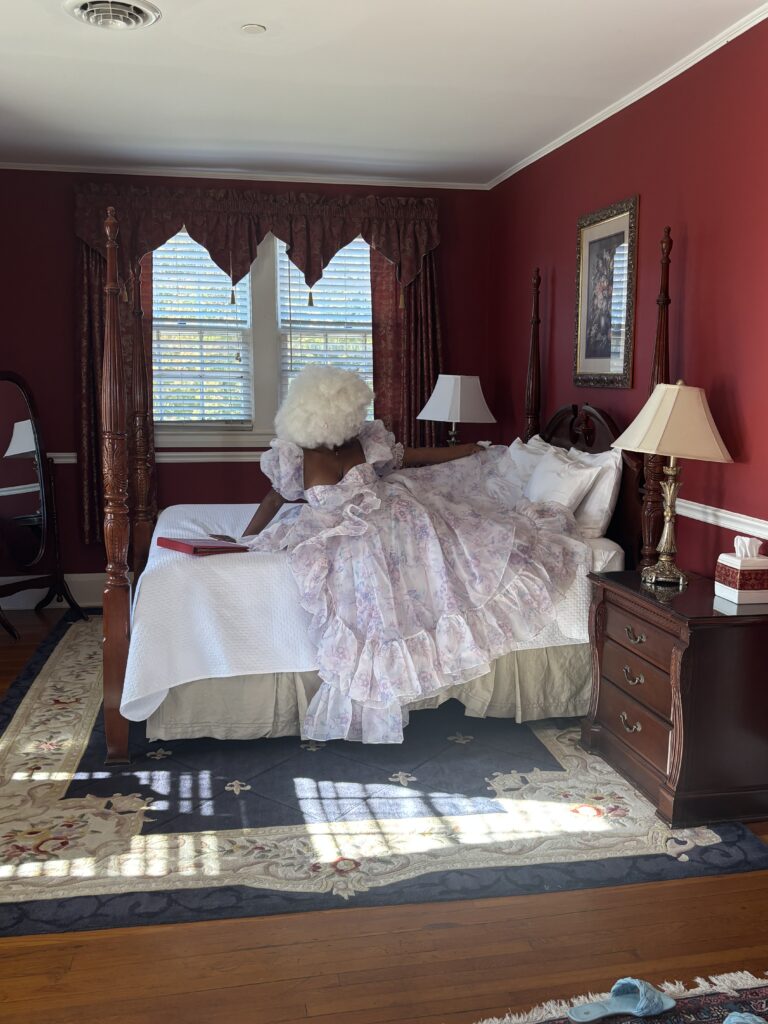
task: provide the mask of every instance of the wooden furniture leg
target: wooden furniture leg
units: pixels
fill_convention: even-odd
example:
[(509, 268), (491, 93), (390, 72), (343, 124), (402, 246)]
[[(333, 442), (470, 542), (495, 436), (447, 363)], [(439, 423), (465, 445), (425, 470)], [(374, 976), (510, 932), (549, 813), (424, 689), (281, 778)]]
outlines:
[(125, 382), (119, 328), (118, 302), (117, 239), (118, 227), (114, 209), (109, 207), (106, 218), (107, 252), (105, 328), (101, 398), (102, 432), (102, 461), (104, 488), (104, 539), (107, 557), (107, 578), (103, 598), (103, 673), (104, 715), (107, 749), (107, 763), (124, 763), (129, 761), (129, 722), (119, 714), (127, 660), (130, 629), (130, 585), (128, 573), (129, 522), (128, 503), (128, 467)]

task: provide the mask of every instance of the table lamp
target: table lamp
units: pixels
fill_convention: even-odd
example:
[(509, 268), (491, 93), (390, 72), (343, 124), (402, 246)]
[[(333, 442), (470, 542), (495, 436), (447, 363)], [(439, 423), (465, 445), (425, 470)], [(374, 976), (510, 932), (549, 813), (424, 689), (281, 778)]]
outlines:
[(614, 448), (669, 457), (669, 464), (663, 467), (665, 479), (661, 484), (664, 501), (664, 527), (657, 549), (659, 558), (656, 564), (642, 569), (641, 578), (648, 586), (685, 588), (687, 582), (685, 574), (675, 565), (676, 548), (674, 527), (676, 498), (681, 486), (678, 458), (725, 463), (733, 461), (725, 446), (714, 422), (703, 389), (687, 385), (680, 379), (676, 384), (658, 384), (634, 421), (612, 444)]
[(485, 401), (478, 376), (466, 376), (440, 373), (430, 398), (416, 418), (451, 423), (448, 441), (449, 445), (456, 445), (458, 441), (456, 423), (496, 423)]

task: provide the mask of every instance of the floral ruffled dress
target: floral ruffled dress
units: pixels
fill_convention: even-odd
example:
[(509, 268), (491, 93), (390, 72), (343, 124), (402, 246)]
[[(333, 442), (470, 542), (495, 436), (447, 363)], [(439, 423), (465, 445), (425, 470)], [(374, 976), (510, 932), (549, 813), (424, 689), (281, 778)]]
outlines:
[(260, 464), (277, 491), (288, 501), (307, 500), (287, 511), (248, 544), (255, 550), (287, 550), (304, 607), (310, 614), (322, 685), (308, 707), (302, 735), (314, 740), (349, 739), (372, 743), (402, 742), (405, 705), (487, 673), (493, 660), (533, 637), (554, 619), (557, 605), (578, 572), (589, 569), (590, 551), (578, 538), (572, 516), (560, 505), (523, 502), (507, 508), (487, 485), (505, 448), (433, 466), (395, 471), (394, 438), (378, 420), (365, 425), (359, 437), (367, 461), (350, 469), (339, 483), (304, 489), (302, 448), (276, 439)]

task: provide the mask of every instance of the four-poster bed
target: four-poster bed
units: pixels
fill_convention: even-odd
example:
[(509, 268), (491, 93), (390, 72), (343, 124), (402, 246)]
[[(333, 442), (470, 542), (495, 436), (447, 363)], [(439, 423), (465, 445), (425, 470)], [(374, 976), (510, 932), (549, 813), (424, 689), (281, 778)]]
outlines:
[[(108, 763), (128, 760), (128, 722), (120, 712), (129, 648), (131, 611), (128, 554), (136, 579), (145, 567), (151, 544), (153, 523), (149, 483), (152, 471), (147, 373), (138, 286), (140, 265), (134, 265), (134, 314), (137, 327), (133, 332), (132, 357), (133, 411), (130, 424), (127, 420), (119, 319), (120, 284), (118, 278), (118, 225), (114, 208), (109, 208), (105, 225), (107, 239), (105, 332), (101, 400), (102, 422), (102, 459), (104, 486), (104, 540), (108, 559), (104, 603), (104, 712)], [(566, 406), (558, 410), (542, 428), (540, 423), (539, 316), (540, 275), (537, 269), (533, 279), (533, 306), (525, 410), (525, 437), (539, 433), (544, 441), (559, 448), (574, 448), (587, 453), (605, 452), (620, 431), (608, 415), (591, 406)], [(628, 568), (637, 564), (642, 539), (643, 553), (650, 542), (655, 521), (651, 503), (652, 489), (642, 492), (642, 462), (626, 454), (620, 494), (608, 535), (623, 547)], [(668, 330), (667, 326), (669, 233), (667, 228), (662, 246), (662, 289), (653, 376), (657, 380), (666, 373)], [(132, 431), (129, 460), (128, 428)], [(134, 499), (129, 513), (128, 494)]]

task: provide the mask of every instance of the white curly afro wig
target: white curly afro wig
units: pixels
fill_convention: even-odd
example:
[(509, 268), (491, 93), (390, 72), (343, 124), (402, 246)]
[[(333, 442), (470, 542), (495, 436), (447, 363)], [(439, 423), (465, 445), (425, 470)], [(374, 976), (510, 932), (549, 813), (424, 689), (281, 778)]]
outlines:
[(275, 419), (275, 427), (278, 438), (292, 442), (303, 448), (332, 447), (340, 445), (358, 435), (365, 421), (368, 408), (373, 398), (373, 392), (366, 382), (357, 374), (328, 365), (312, 365), (304, 368), (293, 381)]

